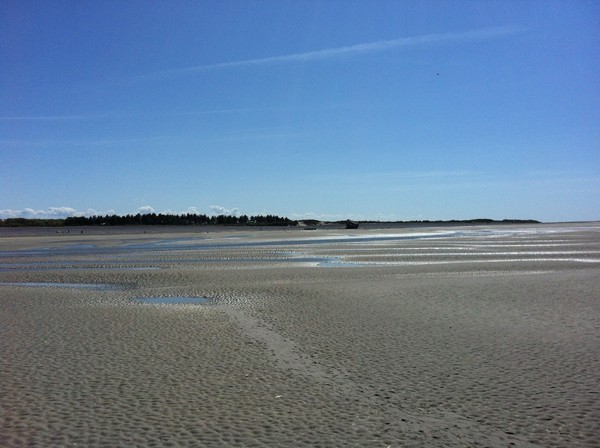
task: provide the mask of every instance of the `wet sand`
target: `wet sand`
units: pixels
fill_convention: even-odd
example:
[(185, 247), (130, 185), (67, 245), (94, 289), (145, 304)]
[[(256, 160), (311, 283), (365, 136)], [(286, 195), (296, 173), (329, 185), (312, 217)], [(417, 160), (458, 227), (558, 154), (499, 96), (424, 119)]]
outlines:
[[(0, 378), (0, 447), (105, 446), (281, 446), (434, 447), (491, 446), (552, 447), (597, 446), (600, 436), (600, 224), (585, 224), (412, 229), (233, 231), (206, 233), (24, 234), (0, 237)], [(177, 297), (209, 297), (210, 303), (195, 305), (147, 304), (136, 298)]]

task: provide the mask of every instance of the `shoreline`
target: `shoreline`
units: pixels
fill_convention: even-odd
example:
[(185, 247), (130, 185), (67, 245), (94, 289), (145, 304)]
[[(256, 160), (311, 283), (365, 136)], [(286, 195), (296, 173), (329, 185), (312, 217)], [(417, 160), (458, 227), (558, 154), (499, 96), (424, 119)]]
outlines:
[(305, 231), (309, 232), (317, 230), (392, 230), (421, 228), (426, 229), (463, 227), (467, 228), (486, 227), (498, 227), (516, 226), (520, 227), (541, 226), (572, 225), (591, 225), (596, 224), (600, 225), (600, 221), (519, 223), (496, 221), (489, 223), (467, 223), (459, 221), (455, 222), (426, 222), (422, 223), (416, 222), (361, 222), (358, 229), (346, 229), (344, 224), (336, 223), (323, 223), (316, 226), (254, 226), (232, 225), (136, 225), (116, 226), (66, 226), (54, 227), (34, 226), (12, 227), (0, 227), (0, 238), (19, 236), (45, 236), (60, 235), (69, 236), (81, 234), (94, 235), (164, 234), (181, 233), (198, 234), (224, 232), (270, 232), (274, 231), (285, 232)]

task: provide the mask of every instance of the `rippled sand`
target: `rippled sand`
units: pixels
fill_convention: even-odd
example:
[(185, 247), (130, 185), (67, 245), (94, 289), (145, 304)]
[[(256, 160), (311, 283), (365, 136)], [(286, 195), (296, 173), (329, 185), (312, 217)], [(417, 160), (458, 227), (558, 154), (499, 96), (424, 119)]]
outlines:
[[(151, 234), (135, 233), (10, 236), (0, 238), (0, 379), (0, 447), (107, 446), (325, 446), (420, 447), (453, 446), (598, 446), (600, 435), (600, 224), (421, 229), (293, 231)], [(193, 305), (146, 304), (135, 299), (178, 296), (211, 298), (209, 304)]]

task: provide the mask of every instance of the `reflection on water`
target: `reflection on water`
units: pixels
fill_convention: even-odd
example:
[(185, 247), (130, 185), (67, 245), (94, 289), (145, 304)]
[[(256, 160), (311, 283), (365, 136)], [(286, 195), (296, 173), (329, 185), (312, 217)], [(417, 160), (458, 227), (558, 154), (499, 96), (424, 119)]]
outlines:
[(330, 244), (376, 242), (429, 239), (444, 238), (468, 235), (473, 236), (491, 235), (489, 231), (464, 232), (452, 231), (405, 234), (378, 234), (362, 236), (337, 235), (284, 240), (250, 241), (230, 241), (235, 239), (230, 237), (229, 241), (217, 240), (212, 241), (202, 238), (192, 239), (176, 238), (150, 242), (127, 244), (122, 246), (129, 249), (142, 250), (164, 251), (175, 250), (181, 251), (194, 250), (223, 249), (233, 248), (285, 246), (323, 245)]
[(15, 271), (57, 270), (71, 270), (75, 269), (80, 270), (107, 270), (130, 271), (155, 270), (159, 270), (159, 267), (149, 266), (111, 266), (112, 263), (117, 263), (110, 261), (104, 262), (102, 266), (93, 265), (87, 266), (82, 265), (86, 262), (74, 262), (67, 264), (60, 262), (55, 262), (47, 261), (45, 262), (10, 263), (0, 265), (0, 272)]
[(240, 237), (221, 238), (212, 240), (200, 237), (196, 238), (173, 238), (140, 243), (123, 243), (117, 246), (105, 247), (100, 247), (90, 244), (73, 244), (56, 248), (42, 247), (35, 249), (0, 251), (0, 257), (43, 255), (84, 255), (88, 253), (101, 255), (135, 251), (179, 251), (227, 249), (261, 247), (287, 246), (324, 245), (330, 244), (376, 242), (430, 239), (466, 236), (479, 236), (490, 235), (492, 232), (484, 231), (461, 232), (455, 231), (403, 234), (376, 234), (363, 236), (337, 235), (297, 239), (257, 241), (238, 241)]
[[(326, 268), (429, 265), (433, 264), (500, 263), (517, 262), (521, 263), (556, 262), (583, 263), (600, 263), (600, 246), (593, 241), (576, 239), (577, 235), (569, 238), (555, 238), (556, 228), (543, 231), (536, 229), (488, 229), (456, 230), (421, 233), (335, 234), (312, 237), (285, 238), (262, 241), (244, 241), (241, 235), (214, 238), (186, 237), (129, 243), (125, 240), (114, 246), (99, 247), (93, 244), (69, 244), (51, 249), (46, 247), (36, 249), (0, 251), (0, 273), (13, 271), (68, 270), (153, 270), (189, 266), (239, 264), (280, 267), (284, 265)], [(99, 288), (91, 285), (62, 284), (62, 287), (83, 288)], [(29, 286), (61, 286), (57, 283), (47, 284), (29, 284)], [(573, 231), (569, 226), (562, 229)]]
[(69, 283), (48, 282), (0, 282), (0, 286), (10, 286), (33, 287), (44, 287), (63, 288), (82, 289), (105, 290), (112, 290), (119, 289), (119, 286), (115, 285), (107, 284)]
[(150, 297), (146, 298), (139, 298), (135, 300), (142, 303), (153, 304), (202, 304), (209, 303), (210, 299), (203, 297)]

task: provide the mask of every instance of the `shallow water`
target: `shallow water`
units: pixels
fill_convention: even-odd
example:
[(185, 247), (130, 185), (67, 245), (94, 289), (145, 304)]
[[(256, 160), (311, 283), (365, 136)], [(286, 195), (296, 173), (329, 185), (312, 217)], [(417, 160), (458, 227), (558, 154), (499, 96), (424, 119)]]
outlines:
[(70, 283), (48, 282), (0, 282), (0, 286), (10, 286), (33, 287), (47, 287), (62, 288), (83, 289), (106, 290), (111, 290), (120, 289), (119, 286), (110, 284), (99, 284), (77, 283)]
[(239, 237), (221, 238), (212, 240), (201, 237), (197, 238), (176, 238), (140, 243), (123, 243), (117, 246), (105, 247), (98, 247), (92, 244), (71, 244), (56, 248), (42, 247), (22, 250), (0, 251), (0, 257), (5, 257), (29, 255), (71, 255), (75, 254), (84, 255), (88, 253), (101, 254), (108, 254), (121, 253), (125, 250), (133, 252), (155, 251), (180, 251), (226, 249), (252, 247), (319, 245), (348, 243), (381, 242), (445, 238), (452, 237), (506, 235), (504, 232), (484, 231), (459, 231), (410, 234), (379, 234), (363, 236), (341, 235), (284, 240), (250, 241), (239, 241)]
[(559, 229), (482, 229), (441, 231), (425, 233), (361, 234), (337, 234), (321, 236), (303, 236), (292, 239), (274, 239), (263, 241), (245, 240), (239, 235), (214, 238), (200, 237), (177, 237), (140, 243), (121, 242), (115, 246), (103, 247), (79, 242), (51, 248), (42, 246), (36, 249), (0, 251), (0, 272), (15, 271), (66, 270), (151, 270), (167, 268), (173, 265), (242, 263), (246, 265), (259, 264), (292, 264), (323, 268), (389, 266), (471, 263), (506, 263), (510, 262), (533, 263), (548, 261), (555, 262), (600, 263), (600, 246), (562, 238), (551, 238), (559, 231), (574, 230), (569, 226)]
[(148, 304), (205, 304), (211, 301), (209, 298), (203, 297), (148, 297), (146, 298), (139, 298), (135, 301)]
[(0, 265), (0, 272), (23, 271), (56, 270), (71, 270), (75, 269), (80, 270), (104, 270), (131, 271), (156, 270), (160, 269), (159, 267), (147, 266), (110, 266), (117, 263), (113, 261), (109, 261), (103, 262), (101, 266), (89, 264), (87, 266), (83, 265), (86, 262), (74, 262), (70, 263), (52, 262), (37, 262), (9, 263)]

